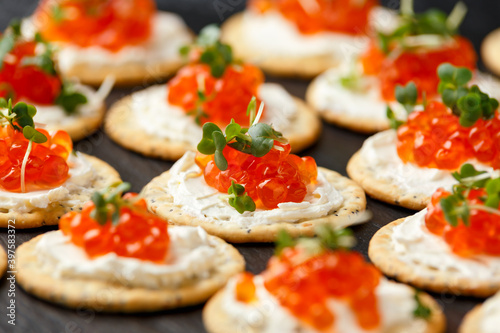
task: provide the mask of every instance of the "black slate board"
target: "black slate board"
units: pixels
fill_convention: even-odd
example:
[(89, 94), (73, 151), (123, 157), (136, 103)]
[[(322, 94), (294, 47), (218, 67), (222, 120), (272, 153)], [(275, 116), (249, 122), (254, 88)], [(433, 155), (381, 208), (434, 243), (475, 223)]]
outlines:
[[(173, 311), (134, 315), (111, 315), (85, 309), (77, 310), (68, 310), (37, 299), (24, 292), (18, 285), (15, 289), (16, 319), (16, 326), (8, 324), (7, 309), (10, 286), (5, 277), (0, 280), (0, 332), (35, 332), (40, 333), (57, 332), (72, 333), (145, 332), (192, 333), (205, 332), (201, 318), (202, 305)], [(146, 158), (123, 149), (111, 141), (102, 130), (74, 145), (77, 150), (94, 155), (106, 161), (118, 170), (124, 180), (131, 182), (133, 191), (138, 191), (154, 177), (171, 167), (172, 163)], [(367, 136), (354, 133), (325, 124), (319, 143), (302, 153), (314, 157), (319, 165), (338, 171), (345, 175), (345, 167), (351, 155), (359, 149)], [(220, 23), (232, 14), (244, 8), (245, 0), (157, 0), (160, 9), (179, 13), (193, 30), (197, 31), (205, 25), (211, 23)], [(462, 33), (472, 40), (477, 51), (481, 41), (487, 33), (497, 27), (496, 14), (500, 12), (500, 2), (484, 0), (470, 0), (465, 2), (469, 8), (469, 13), (462, 27)], [(369, 241), (373, 234), (382, 226), (396, 219), (410, 215), (412, 211), (368, 199), (368, 207), (375, 215), (370, 222), (353, 228), (358, 241), (356, 249), (366, 255)], [(483, 300), (444, 294), (432, 294), (443, 307), (448, 321), (448, 333), (457, 332), (458, 327), (465, 314)], [(258, 273), (262, 271), (273, 252), (273, 246), (269, 244), (250, 244), (236, 246), (246, 259), (247, 269), (253, 273)], [(0, 0), (0, 28), (4, 29), (12, 17), (28, 16), (36, 7), (36, 0)], [(296, 80), (267, 77), (268, 81), (280, 83), (293, 95), (303, 98), (308, 82)], [(448, 11), (452, 8), (455, 0), (418, 0), (415, 5), (417, 12), (433, 6)], [(53, 227), (46, 227), (40, 229), (16, 231), (16, 246), (44, 232), (57, 229)], [(108, 107), (119, 98), (144, 87), (136, 87), (132, 89), (114, 90), (107, 100)], [(0, 230), (0, 242), (5, 248), (7, 244), (7, 230)], [(381, 1), (390, 8), (398, 8), (399, 0)]]

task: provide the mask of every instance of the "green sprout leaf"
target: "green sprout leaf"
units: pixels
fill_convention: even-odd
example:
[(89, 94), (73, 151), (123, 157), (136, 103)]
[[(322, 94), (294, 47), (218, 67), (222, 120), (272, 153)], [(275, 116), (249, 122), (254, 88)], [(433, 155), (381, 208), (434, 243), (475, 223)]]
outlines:
[(396, 118), (394, 111), (388, 106), (387, 105), (386, 114), (387, 118), (389, 119), (390, 127), (394, 129), (398, 129), (403, 123), (404, 125), (404, 121), (402, 121)]
[(95, 206), (89, 216), (101, 225), (105, 225), (110, 220), (113, 225), (118, 224), (120, 207), (130, 204), (122, 198), (123, 193), (130, 190), (130, 183), (117, 183), (101, 191), (94, 192), (91, 198)]
[(45, 135), (38, 131), (34, 128), (30, 126), (27, 126), (23, 127), (23, 134), (25, 138), (36, 143), (43, 143), (47, 141), (48, 139)]
[(403, 105), (407, 113), (411, 113), (413, 110), (417, 102), (418, 94), (416, 86), (414, 82), (410, 82), (405, 86), (397, 85), (395, 89), (395, 95), (396, 99), (399, 103)]
[(486, 200), (485, 202), (485, 206), (490, 207), (496, 209), (498, 209), (500, 202), (500, 178), (489, 180), (485, 188), (488, 195)]
[(245, 193), (245, 187), (232, 181), (232, 183), (228, 190), (229, 197), (228, 201), (230, 205), (236, 209), (241, 215), (246, 211), (255, 212), (256, 206), (252, 198)]
[(18, 102), (12, 109), (12, 113), (15, 114), (14, 118), (12, 119), (12, 123), (15, 129), (20, 130), (26, 126), (34, 127), (34, 123), (33, 118), (36, 114), (36, 109), (33, 105), (29, 105), (23, 102)]
[(60, 93), (55, 102), (56, 104), (61, 106), (68, 115), (74, 114), (79, 106), (88, 103), (86, 96), (76, 91), (72, 85), (68, 83), (64, 83)]
[(417, 318), (421, 318), (427, 320), (429, 319), (432, 314), (432, 312), (430, 308), (426, 306), (421, 302), (420, 295), (420, 291), (417, 290), (415, 293), (414, 298), (417, 303), (417, 306), (413, 313), (414, 317)]

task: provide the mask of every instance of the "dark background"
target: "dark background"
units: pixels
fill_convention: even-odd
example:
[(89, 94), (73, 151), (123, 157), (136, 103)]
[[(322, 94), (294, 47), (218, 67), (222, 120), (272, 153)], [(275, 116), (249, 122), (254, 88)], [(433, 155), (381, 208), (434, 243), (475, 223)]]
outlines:
[[(110, 315), (88, 310), (71, 310), (62, 308), (37, 299), (27, 294), (16, 286), (16, 326), (7, 325), (6, 307), (8, 299), (7, 295), (9, 287), (4, 277), (0, 282), (0, 332), (35, 332), (39, 333), (52, 332), (76, 333), (91, 332), (159, 332), (174, 333), (187, 332), (191, 333), (204, 332), (201, 317), (202, 305), (188, 308), (151, 314), (125, 315)], [(131, 182), (134, 191), (138, 191), (153, 178), (169, 168), (171, 163), (146, 158), (123, 149), (112, 142), (100, 131), (87, 139), (75, 144), (76, 149), (96, 156), (108, 162), (120, 172), (123, 180)], [(319, 165), (338, 171), (345, 175), (345, 167), (350, 156), (360, 148), (366, 137), (324, 123), (323, 132), (319, 142), (302, 154), (313, 156)], [(220, 23), (231, 15), (243, 9), (245, 4), (245, 0), (157, 0), (160, 9), (179, 13), (195, 32), (210, 23)], [(462, 34), (472, 40), (478, 52), (482, 40), (486, 34), (499, 26), (500, 1), (466, 0), (469, 11), (461, 29)], [(370, 238), (380, 227), (398, 218), (410, 215), (411, 211), (368, 199), (368, 206), (375, 216), (370, 222), (353, 228), (358, 241), (356, 249), (366, 255)], [(443, 308), (448, 320), (448, 332), (456, 332), (465, 313), (483, 300), (446, 294), (432, 294)], [(246, 259), (248, 271), (259, 273), (264, 269), (268, 259), (273, 254), (273, 246), (269, 244), (237, 245), (237, 247)], [(0, 0), (0, 28), (4, 30), (11, 18), (29, 15), (36, 8), (37, 0)], [(308, 82), (296, 80), (268, 77), (268, 81), (278, 82), (284, 85), (291, 94), (303, 98)], [(417, 12), (432, 7), (436, 7), (449, 12), (456, 2), (452, 0), (415, 0), (415, 8)], [(54, 226), (40, 229), (15, 231), (17, 246), (43, 232), (56, 229)], [(108, 106), (120, 98), (144, 87), (136, 87), (131, 89), (115, 90), (107, 100)], [(385, 6), (396, 9), (400, 6), (398, 0), (382, 1)], [(5, 248), (7, 235), (3, 229), (0, 233), (0, 242)]]

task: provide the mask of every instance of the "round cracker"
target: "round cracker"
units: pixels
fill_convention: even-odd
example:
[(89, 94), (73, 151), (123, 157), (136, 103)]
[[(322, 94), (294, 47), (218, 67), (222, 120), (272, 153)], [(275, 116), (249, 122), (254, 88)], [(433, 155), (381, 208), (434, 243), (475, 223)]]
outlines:
[(467, 313), (462, 322), (462, 323), (459, 328), (459, 333), (481, 333), (481, 324), (483, 317), (482, 305), (477, 305), (479, 306), (474, 307), (474, 309)]
[(386, 119), (382, 120), (378, 119), (365, 118), (357, 116), (350, 115), (346, 113), (338, 112), (335, 110), (323, 109), (318, 106), (314, 98), (317, 83), (316, 79), (311, 82), (306, 91), (306, 101), (326, 122), (354, 131), (366, 134), (370, 134), (382, 131), (390, 128), (389, 123)]
[(402, 223), (406, 219), (402, 218), (386, 225), (376, 232), (370, 242), (369, 247), (368, 254), (372, 262), (386, 275), (399, 281), (413, 285), (418, 288), (439, 293), (451, 293), (455, 295), (460, 295), (482, 297), (488, 297), (500, 290), (500, 281), (495, 282), (479, 281), (469, 278), (461, 276), (458, 272), (440, 271), (424, 265), (418, 264), (414, 264), (410, 265), (400, 260), (395, 251), (392, 239), (393, 231), (394, 227)]
[(246, 44), (243, 31), (242, 32), (243, 13), (238, 13), (229, 18), (221, 27), (221, 40), (226, 43), (232, 46), (235, 56), (244, 60), (255, 64), (263, 70), (271, 75), (309, 79), (314, 77), (320, 74), (329, 68), (337, 66), (340, 62), (333, 54), (328, 54), (304, 57), (284, 56), (270, 56), (265, 54), (261, 48), (256, 48)]
[(117, 282), (112, 283), (98, 280), (71, 278), (58, 279), (53, 277), (39, 260), (35, 251), (35, 246), (43, 235), (41, 235), (21, 245), (16, 251), (17, 267), (16, 281), (25, 291), (47, 301), (69, 308), (79, 309), (88, 308), (96, 311), (111, 312), (147, 312), (170, 309), (202, 303), (218, 290), (223, 287), (230, 277), (244, 270), (245, 263), (243, 258), (235, 248), (217, 237), (209, 236), (216, 244), (219, 262), (215, 265), (211, 276), (207, 278), (188, 281), (183, 285), (168, 289), (152, 289), (127, 287)]
[[(14, 220), (16, 229), (20, 229), (40, 227), (46, 225), (57, 225), (61, 216), (70, 211), (81, 210), (84, 204), (91, 199), (90, 195), (82, 194), (73, 194), (64, 202), (54, 202), (49, 204), (47, 208), (37, 208), (28, 213), (19, 213), (12, 210), (0, 209), (0, 228), (7, 228), (10, 220)], [(105, 162), (95, 157), (81, 153), (92, 165), (96, 171), (97, 176), (91, 185), (91, 188), (97, 190), (103, 189), (113, 184), (121, 181), (119, 174), (115, 169)]]
[[(196, 150), (196, 147), (185, 141), (175, 141), (167, 138), (163, 138), (146, 132), (141, 127), (137, 125), (136, 113), (132, 110), (132, 96), (127, 96), (113, 105), (106, 116), (105, 123), (105, 131), (115, 142), (128, 149), (139, 153), (149, 157), (158, 158), (169, 160), (178, 160), (187, 150)], [(298, 98), (294, 97), (294, 101), (297, 107), (297, 116), (287, 131), (286, 135), (292, 148), (292, 152), (296, 152), (304, 149), (314, 143), (318, 138), (321, 133), (321, 122), (312, 109), (307, 106), (303, 101)]]
[(350, 159), (347, 166), (347, 174), (362, 187), (367, 194), (372, 197), (381, 201), (415, 210), (421, 210), (425, 208), (430, 201), (430, 196), (422, 193), (411, 193), (406, 191), (390, 181), (386, 179), (381, 179), (377, 177), (377, 170), (374, 169), (369, 162), (364, 160), (359, 151), (358, 151)]
[(7, 269), (7, 255), (5, 251), (1, 245), (0, 248), (0, 277), (4, 275)]
[[(245, 326), (238, 325), (238, 323), (223, 310), (224, 293), (229, 291), (225, 288), (224, 288), (208, 301), (203, 310), (203, 320), (205, 327), (209, 333), (231, 333), (239, 331), (249, 333), (257, 333), (260, 331), (257, 328), (251, 325)], [(431, 309), (432, 314), (427, 323), (425, 331), (418, 330), (417, 333), (440, 333), (445, 331), (446, 321), (443, 312), (435, 300), (427, 294), (421, 292), (419, 296), (422, 303)], [(414, 333), (408, 329), (408, 327), (400, 327), (399, 329), (391, 330), (390, 333)]]
[(67, 122), (63, 124), (47, 124), (46, 129), (50, 131), (57, 130), (62, 130), (67, 132), (70, 136), (73, 141), (77, 141), (83, 139), (96, 131), (100, 126), (104, 118), (106, 108), (103, 102), (102, 105), (98, 108), (91, 114), (82, 116), (77, 114), (71, 122)]
[(500, 60), (498, 56), (500, 52), (500, 29), (496, 29), (488, 34), (482, 43), (481, 48), (481, 55), (484, 63), (491, 71), (497, 75), (500, 75)]
[(149, 209), (153, 212), (166, 220), (171, 224), (178, 225), (201, 226), (209, 233), (230, 242), (236, 243), (253, 242), (274, 242), (281, 230), (286, 230), (292, 237), (303, 236), (314, 236), (316, 226), (322, 224), (329, 224), (336, 228), (340, 228), (366, 221), (367, 217), (365, 195), (362, 189), (354, 182), (336, 172), (323, 168), (318, 169), (326, 175), (327, 180), (338, 190), (344, 199), (342, 205), (334, 212), (324, 217), (313, 219), (305, 218), (295, 223), (289, 223), (285, 222), (253, 226), (248, 228), (228, 223), (224, 225), (216, 224), (207, 218), (195, 217), (185, 212), (182, 208), (173, 204), (173, 196), (168, 192), (169, 171), (165, 172), (151, 181), (141, 192), (141, 196), (146, 199)]

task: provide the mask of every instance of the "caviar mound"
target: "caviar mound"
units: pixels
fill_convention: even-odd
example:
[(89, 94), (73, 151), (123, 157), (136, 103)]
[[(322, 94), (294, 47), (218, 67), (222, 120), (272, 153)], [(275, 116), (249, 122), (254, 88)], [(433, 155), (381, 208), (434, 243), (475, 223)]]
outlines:
[[(88, 202), (84, 207), (81, 213), (71, 212), (64, 215), (60, 221), (60, 229), (64, 235), (69, 236), (73, 244), (83, 249), (91, 259), (110, 253), (116, 253), (117, 256), (135, 258), (155, 262), (163, 262), (168, 252), (169, 244), (169, 237), (165, 222), (158, 217), (148, 212), (145, 200), (140, 199), (129, 205), (121, 206), (119, 210), (119, 222), (115, 225), (108, 222), (102, 225), (91, 217), (91, 213), (95, 208), (94, 202)], [(136, 194), (126, 194), (123, 199), (133, 199)]]
[(399, 127), (397, 131), (397, 152), (402, 161), (414, 163), (421, 167), (455, 170), (468, 160), (473, 158), (496, 169), (500, 168), (500, 114), (496, 111), (493, 118), (488, 120), (480, 119), (471, 127), (464, 127), (460, 125), (458, 117), (454, 115), (450, 109), (440, 102), (433, 101), (429, 103), (424, 111), (415, 111), (409, 115), (407, 123)]
[(443, 63), (449, 63), (455, 66), (464, 67), (474, 70), (476, 67), (477, 56), (471, 43), (466, 39), (462, 37), (454, 37), (451, 41), (442, 45), (438, 48), (421, 48), (414, 50), (402, 50), (401, 53), (395, 56), (391, 53), (385, 54), (374, 41), (369, 48), (361, 58), (361, 62), (363, 66), (364, 74), (377, 76), (381, 85), (381, 95), (385, 101), (391, 101), (395, 99), (394, 91), (397, 85), (405, 85), (412, 80), (416, 85), (421, 97), (424, 91), (427, 97), (436, 95), (439, 83), (439, 79), (436, 73), (438, 67)]
[[(425, 223), (428, 230), (432, 233), (443, 238), (453, 252), (458, 255), (464, 257), (468, 257), (482, 254), (496, 256), (500, 256), (500, 221), (497, 215), (482, 210), (474, 209), (470, 210), (469, 225), (460, 220), (456, 227), (447, 222), (440, 204), (440, 200), (449, 196), (450, 192), (440, 189), (434, 193), (425, 218)], [(484, 202), (481, 198), (486, 196), (486, 190), (482, 188), (480, 189), (471, 189), (467, 195), (466, 198), (470, 205), (483, 206)]]
[(274, 141), (275, 148), (262, 157), (257, 157), (239, 151), (229, 146), (224, 147), (223, 154), (228, 162), (228, 168), (224, 171), (219, 170), (215, 163), (213, 155), (208, 155), (197, 154), (196, 163), (202, 170), (206, 183), (221, 192), (227, 193), (232, 181), (244, 186), (246, 192), (253, 200), (258, 208), (269, 209), (277, 208), (279, 203), (288, 202), (302, 202), (307, 194), (307, 186), (317, 182), (317, 166), (313, 158), (309, 157), (302, 158), (290, 153), (290, 145)]
[(42, 36), (48, 40), (68, 43), (83, 47), (99, 46), (115, 53), (126, 46), (141, 44), (148, 40), (152, 32), (152, 19), (156, 11), (155, 1), (148, 0), (43, 0), (33, 16)]
[(249, 8), (255, 9), (259, 12), (265, 12), (272, 9), (279, 11), (284, 17), (293, 22), (302, 33), (307, 34), (312, 34), (325, 31), (330, 31), (356, 35), (363, 34), (366, 30), (371, 9), (377, 5), (379, 1), (373, 0), (367, 0), (362, 2), (351, 0), (346, 2), (345, 0), (317, 0), (313, 1), (287, 0), (252, 0), (248, 4)]
[[(244, 64), (240, 66), (233, 65), (227, 66), (222, 77), (216, 78), (211, 75), (210, 65), (202, 64), (193, 64), (183, 67), (172, 80), (168, 83), (169, 92), (168, 97), (168, 103), (181, 107), (187, 114), (194, 116), (200, 125), (207, 122), (211, 122), (222, 125), (229, 124), (232, 118), (238, 123), (245, 123), (249, 121), (245, 111), (252, 97), (258, 95), (258, 88), (264, 81), (264, 76), (260, 69), (250, 64)], [(200, 100), (199, 91), (204, 95), (205, 100)], [(197, 114), (198, 106), (202, 111)]]
[[(27, 192), (54, 188), (63, 184), (69, 177), (69, 167), (66, 161), (73, 148), (71, 139), (67, 133), (63, 131), (58, 131), (50, 135), (47, 131), (37, 128), (39, 132), (45, 135), (49, 139), (44, 143), (32, 143), (32, 149), (28, 157), (26, 166), (24, 179)], [(12, 127), (8, 126), (0, 129), (0, 189), (12, 192), (21, 192), (22, 164), (28, 148), (29, 142), (24, 136), (22, 132), (15, 130)]]
[(43, 105), (52, 105), (60, 94), (62, 87), (62, 82), (56, 73), (49, 73), (45, 71), (40, 67), (34, 64), (25, 63), (31, 58), (36, 56), (37, 43), (34, 41), (20, 41), (15, 44), (13, 48), (4, 58), (0, 72), (0, 97), (7, 98), (12, 98), (14, 102), (21, 101), (27, 101)]

